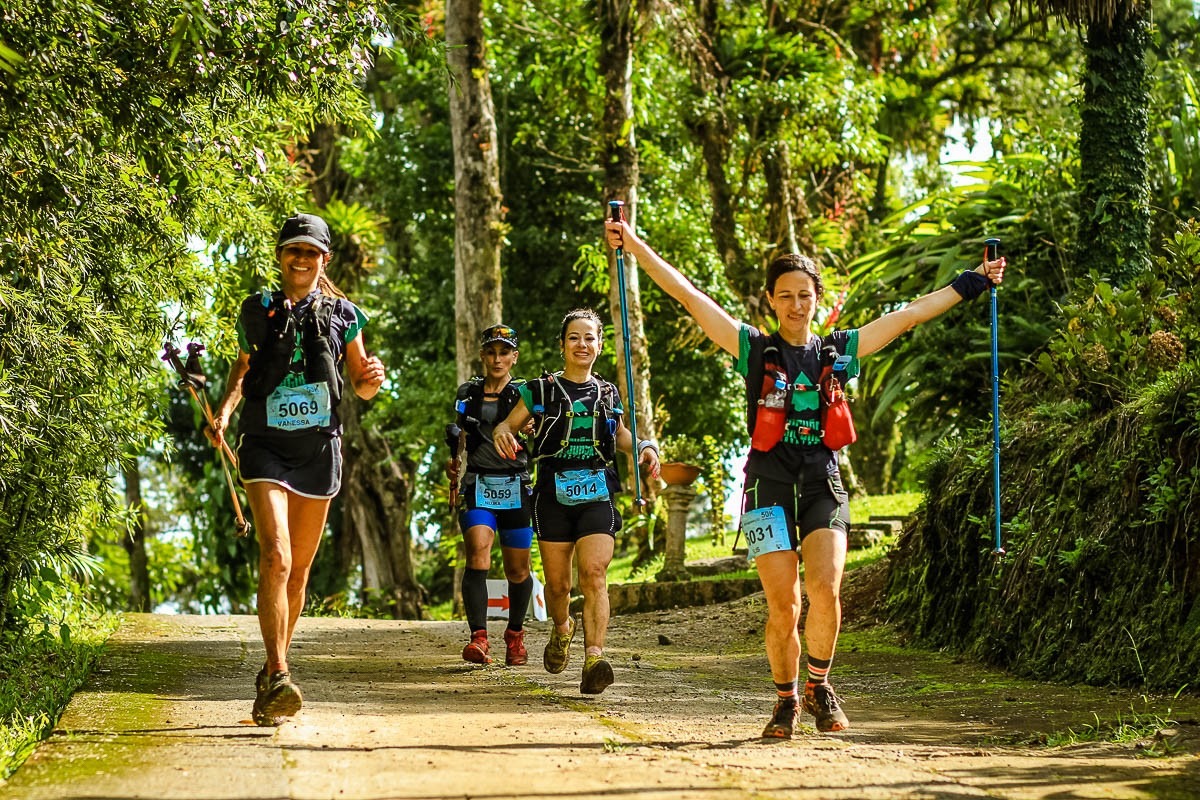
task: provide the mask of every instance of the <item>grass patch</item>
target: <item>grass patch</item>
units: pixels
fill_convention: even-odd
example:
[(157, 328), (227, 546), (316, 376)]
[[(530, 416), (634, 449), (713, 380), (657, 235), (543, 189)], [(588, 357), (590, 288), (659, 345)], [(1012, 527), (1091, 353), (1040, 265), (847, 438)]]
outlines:
[(911, 515), (917, 508), (923, 499), (923, 494), (919, 492), (906, 492), (887, 495), (868, 496), (855, 499), (850, 501), (851, 520), (865, 522), (872, 516), (898, 516), (905, 517)]
[(0, 641), (0, 780), (9, 777), (32, 752), (38, 743), (50, 733), (73, 694), (87, 676), (103, 648), (104, 643), (120, 621), (118, 616), (101, 612), (89, 606), (77, 604), (36, 621), (27, 621), (25, 630), (7, 630)]
[(1054, 748), (1066, 747), (1087, 743), (1139, 744), (1139, 754), (1145, 757), (1165, 757), (1175, 754), (1170, 734), (1177, 722), (1170, 718), (1169, 708), (1166, 716), (1150, 712), (1139, 712), (1131, 706), (1128, 715), (1118, 712), (1114, 720), (1110, 721), (1103, 720), (1098, 713), (1093, 712), (1094, 722), (1085, 725), (1078, 729), (1069, 728), (1064, 731), (1021, 736), (997, 741), (1001, 744), (1012, 745), (1033, 745)]

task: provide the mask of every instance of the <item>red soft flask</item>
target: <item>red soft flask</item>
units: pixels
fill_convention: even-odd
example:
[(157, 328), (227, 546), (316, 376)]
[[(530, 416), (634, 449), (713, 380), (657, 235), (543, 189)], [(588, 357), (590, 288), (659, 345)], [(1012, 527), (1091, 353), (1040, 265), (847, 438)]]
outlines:
[(840, 381), (830, 373), (822, 383), (822, 443), (831, 450), (836, 451), (856, 441), (857, 436), (849, 405)]
[(787, 382), (776, 376), (769, 391), (759, 401), (751, 443), (753, 449), (765, 452), (771, 449), (782, 440), (786, 424)]

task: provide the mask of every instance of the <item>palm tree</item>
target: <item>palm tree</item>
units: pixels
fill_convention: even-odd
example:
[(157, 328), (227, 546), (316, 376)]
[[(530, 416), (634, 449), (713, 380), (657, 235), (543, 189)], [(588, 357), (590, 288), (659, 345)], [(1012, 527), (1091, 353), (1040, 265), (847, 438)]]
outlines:
[(1147, 145), (1149, 101), (1146, 54), (1149, 38), (1149, 1), (1141, 0), (1013, 0), (1014, 9), (1019, 13), (1024, 9), (1042, 18), (1056, 16), (1085, 30), (1086, 63), (1083, 76), (1084, 98), (1081, 106), (1079, 211), (1080, 219), (1074, 260), (1081, 269), (1093, 269), (1116, 284), (1125, 284), (1149, 266), (1150, 220)]

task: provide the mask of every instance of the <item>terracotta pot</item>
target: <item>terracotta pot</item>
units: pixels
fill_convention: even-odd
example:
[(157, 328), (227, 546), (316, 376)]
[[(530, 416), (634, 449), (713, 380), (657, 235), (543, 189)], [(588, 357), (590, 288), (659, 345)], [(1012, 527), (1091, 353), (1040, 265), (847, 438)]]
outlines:
[(690, 464), (679, 462), (665, 462), (660, 465), (660, 475), (663, 481), (669, 485), (689, 485), (697, 479), (702, 471), (700, 467)]

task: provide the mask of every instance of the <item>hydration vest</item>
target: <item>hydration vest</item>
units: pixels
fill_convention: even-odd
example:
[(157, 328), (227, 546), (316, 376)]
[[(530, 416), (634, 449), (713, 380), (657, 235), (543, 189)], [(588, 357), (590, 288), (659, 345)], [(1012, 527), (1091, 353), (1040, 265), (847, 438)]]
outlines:
[(556, 442), (559, 447), (552, 452), (542, 452), (535, 456), (536, 463), (546, 459), (563, 459), (562, 454), (570, 444), (574, 419), (585, 416), (592, 418), (592, 444), (594, 453), (590, 460), (608, 466), (614, 464), (616, 455), (617, 406), (617, 391), (616, 386), (593, 374), (590, 380), (597, 385), (597, 403), (589, 412), (574, 412), (572, 400), (558, 383), (561, 373), (543, 373), (542, 379), (531, 383), (535, 420), (534, 441), (553, 447)]
[[(482, 409), (484, 401), (484, 377), (475, 377), (459, 387), (456, 396), (456, 408), (463, 423), (462, 428), (467, 434), (467, 452), (473, 452), (484, 440), (484, 436), (480, 430)], [(525, 380), (511, 379), (496, 397), (496, 423), (505, 420), (512, 409), (522, 402), (519, 387), (525, 384)], [(518, 431), (515, 435), (519, 443), (524, 443)]]
[[(834, 376), (830, 365), (834, 359), (825, 351), (833, 351), (832, 347), (826, 345), (821, 354), (821, 372), (815, 386), (805, 374), (788, 376), (781, 349), (785, 345), (779, 333), (775, 332), (764, 339), (751, 340), (746, 385), (747, 430), (753, 437), (760, 402), (774, 389), (776, 380), (782, 378), (787, 384), (787, 397), (785, 405), (790, 417), (798, 417), (800, 425), (793, 427), (793, 433), (803, 436), (802, 442), (814, 444), (821, 443), (835, 451), (857, 439), (842, 383), (844, 375)], [(818, 406), (805, 417), (795, 411), (792, 396), (794, 392), (818, 392)]]
[[(343, 382), (340, 367), (343, 355), (337, 352), (331, 340), (332, 317), (337, 301), (318, 293), (301, 317), (296, 314), (281, 290), (268, 295), (260, 291), (243, 301), (241, 315), (244, 333), (250, 348), (250, 366), (243, 380), (242, 393), (248, 400), (266, 399), (292, 371), (303, 371), (305, 383), (327, 382), (331, 403), (336, 408), (342, 396)], [(298, 343), (300, 357), (296, 358)], [(293, 369), (298, 363), (300, 370)]]

